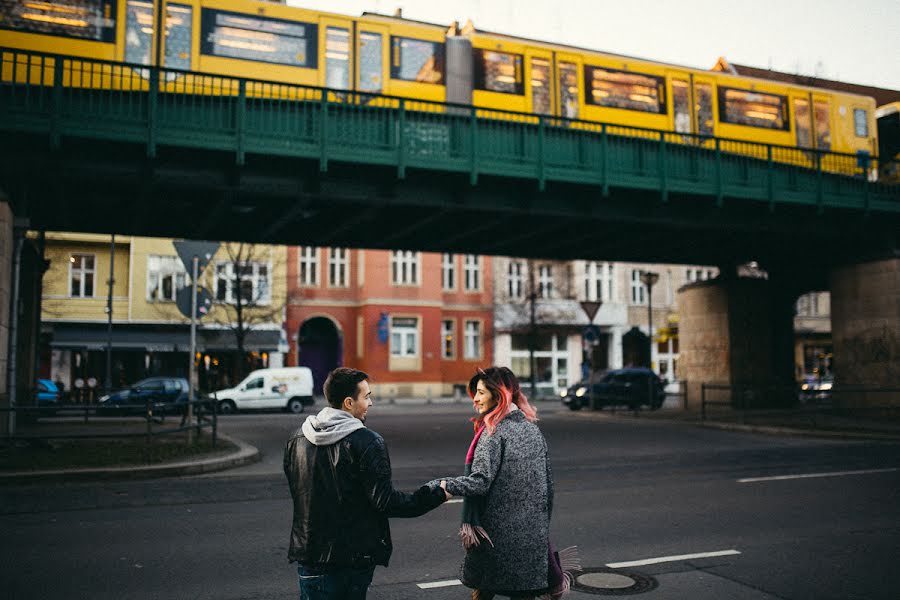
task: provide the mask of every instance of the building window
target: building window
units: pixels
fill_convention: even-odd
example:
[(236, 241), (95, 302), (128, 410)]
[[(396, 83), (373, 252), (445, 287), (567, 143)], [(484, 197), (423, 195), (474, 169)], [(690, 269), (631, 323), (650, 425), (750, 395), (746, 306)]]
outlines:
[(152, 255), (148, 257), (147, 276), (147, 301), (175, 301), (177, 290), (184, 287), (188, 282), (187, 274), (181, 261), (178, 257), (170, 256), (156, 256)]
[(418, 355), (418, 319), (415, 317), (396, 317), (391, 319), (391, 355), (395, 357), (414, 357)]
[(392, 284), (397, 285), (418, 285), (418, 253), (411, 251), (391, 251)]
[(646, 287), (640, 278), (642, 271), (634, 268), (631, 272), (631, 278), (630, 282), (631, 290), (631, 304), (636, 305), (642, 305), (647, 303), (646, 295)]
[(705, 281), (714, 277), (714, 273), (712, 269), (694, 268), (686, 268), (686, 278), (688, 282)]
[[(569, 380), (569, 354), (567, 346), (567, 339), (566, 335), (539, 332), (535, 341), (534, 355), (535, 361), (535, 379), (538, 395), (544, 395), (555, 394), (575, 381)], [(512, 334), (511, 339), (510, 362), (511, 369), (516, 373), (526, 392), (531, 375), (531, 364), (529, 348), (529, 336), (525, 334)], [(578, 373), (577, 369), (571, 374), (577, 378)]]
[(304, 286), (318, 286), (319, 279), (318, 272), (318, 261), (319, 259), (318, 248), (312, 247), (301, 247), (299, 250), (299, 285)]
[(464, 256), (464, 273), (465, 281), (464, 285), (466, 291), (480, 291), (480, 258), (478, 255), (468, 254)]
[(329, 251), (329, 287), (347, 287), (348, 283), (348, 250), (343, 248), (331, 248)]
[(481, 321), (468, 320), (465, 322), (464, 341), (464, 358), (468, 360), (476, 359), (480, 359), (482, 354), (481, 349)]
[(455, 254), (445, 253), (442, 256), (442, 286), (444, 290), (454, 290), (456, 286), (455, 279)]
[(604, 262), (587, 262), (585, 266), (584, 289), (584, 296), (587, 301), (596, 301), (609, 302), (612, 296), (612, 264)]
[(508, 295), (510, 299), (522, 299), (524, 296), (524, 266), (522, 261), (511, 261), (508, 266)]
[(553, 282), (552, 265), (540, 265), (538, 275), (539, 296), (543, 299), (550, 299), (553, 295)]
[(810, 293), (799, 297), (796, 307), (796, 312), (798, 316), (815, 316), (819, 315), (819, 298), (818, 293)]
[(70, 296), (75, 297), (89, 298), (94, 296), (95, 256), (91, 254), (74, 254), (70, 256)]
[[(233, 262), (221, 262), (216, 264), (216, 301), (231, 304), (236, 304), (239, 296), (242, 304), (251, 304), (262, 305), (271, 303), (271, 294), (269, 273), (270, 269), (268, 263), (249, 262), (238, 265)], [(237, 265), (238, 272), (234, 272)]]
[(441, 355), (443, 359), (452, 359), (455, 357), (454, 320), (443, 320), (441, 325), (442, 351)]

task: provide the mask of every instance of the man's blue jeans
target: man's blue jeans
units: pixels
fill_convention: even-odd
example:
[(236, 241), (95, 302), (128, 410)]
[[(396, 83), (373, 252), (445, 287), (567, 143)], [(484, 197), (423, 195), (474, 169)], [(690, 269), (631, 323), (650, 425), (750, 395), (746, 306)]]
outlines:
[(326, 573), (308, 569), (301, 565), (298, 569), (300, 596), (300, 600), (365, 600), (368, 587), (373, 579), (374, 566), (362, 568), (342, 568), (330, 570)]

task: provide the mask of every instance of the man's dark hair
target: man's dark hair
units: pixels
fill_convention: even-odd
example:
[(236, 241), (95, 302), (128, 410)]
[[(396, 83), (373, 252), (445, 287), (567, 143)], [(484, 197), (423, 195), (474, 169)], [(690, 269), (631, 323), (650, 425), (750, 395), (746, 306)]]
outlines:
[(343, 401), (346, 397), (356, 398), (359, 383), (369, 379), (368, 373), (355, 369), (346, 367), (339, 367), (330, 372), (323, 386), (325, 397), (330, 406), (334, 408), (341, 408)]

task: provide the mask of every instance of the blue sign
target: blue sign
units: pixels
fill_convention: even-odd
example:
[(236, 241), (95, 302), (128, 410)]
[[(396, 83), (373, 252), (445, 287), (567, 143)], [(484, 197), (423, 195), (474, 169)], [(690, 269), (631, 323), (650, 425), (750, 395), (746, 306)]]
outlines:
[(590, 344), (594, 344), (598, 342), (600, 338), (600, 331), (599, 326), (594, 325), (590, 325), (585, 328), (582, 335), (584, 340)]
[(389, 318), (387, 313), (381, 313), (380, 317), (377, 324), (377, 338), (380, 343), (387, 343), (389, 336)]

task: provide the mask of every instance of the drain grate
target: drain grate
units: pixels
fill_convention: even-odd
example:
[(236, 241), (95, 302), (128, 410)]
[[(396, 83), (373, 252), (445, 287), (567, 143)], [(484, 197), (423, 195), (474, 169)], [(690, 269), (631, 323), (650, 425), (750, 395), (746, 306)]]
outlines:
[(653, 578), (647, 575), (633, 571), (621, 569), (599, 568), (585, 568), (575, 578), (571, 588), (581, 592), (596, 595), (620, 596), (640, 594), (655, 589), (659, 583)]

